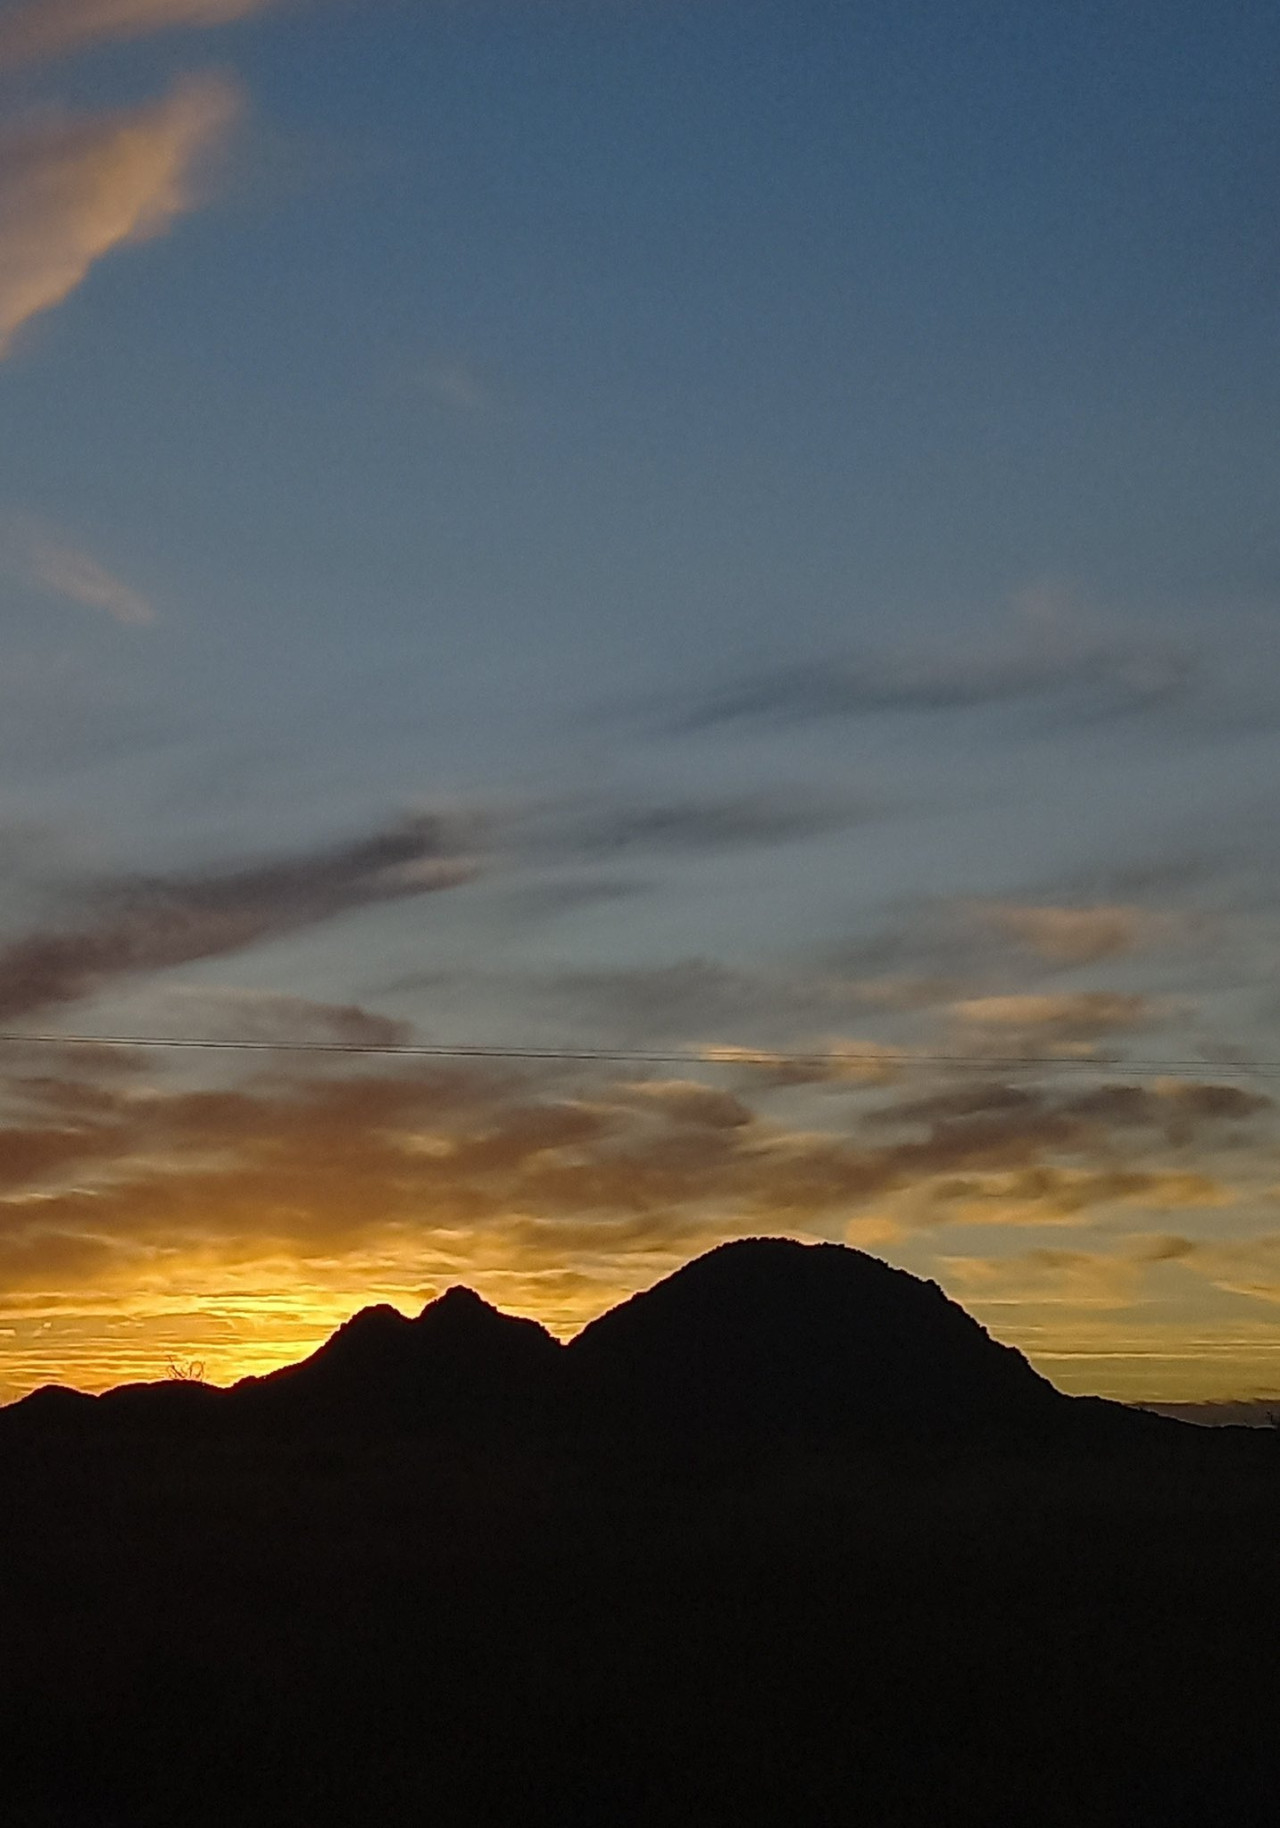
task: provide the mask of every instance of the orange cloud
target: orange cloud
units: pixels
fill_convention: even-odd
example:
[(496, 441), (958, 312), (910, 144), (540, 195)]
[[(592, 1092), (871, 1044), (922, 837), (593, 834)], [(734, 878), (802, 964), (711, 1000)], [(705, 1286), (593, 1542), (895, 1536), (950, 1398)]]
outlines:
[(985, 1308), (1009, 1305), (1062, 1305), (1073, 1308), (1117, 1310), (1126, 1308), (1133, 1300), (1144, 1266), (1129, 1256), (1038, 1248), (1009, 1258), (947, 1257), (942, 1260), (948, 1287), (960, 1300), (972, 1299)]
[(1149, 998), (1139, 995), (1114, 992), (1083, 992), (1056, 994), (1015, 994), (986, 996), (953, 1003), (950, 1012), (964, 1025), (977, 1045), (995, 1045), (999, 1052), (1049, 1042), (1071, 1048), (1088, 1046), (1107, 1034), (1144, 1027), (1161, 1013)]
[[(32, 319), (59, 304), (82, 283), (94, 264), (114, 249), (159, 235), (197, 202), (196, 177), (204, 161), (220, 145), (240, 106), (238, 90), (223, 77), (207, 77), (183, 82), (159, 102), (106, 114), (62, 117), (0, 131), (0, 357), (9, 352), (17, 332)], [(94, 572), (66, 560), (58, 568), (64, 583), (94, 593)], [(101, 577), (97, 581), (99, 598), (112, 595)]]
[[(0, 1138), (0, 1325), (16, 1329), (21, 1345), (0, 1345), (0, 1378), (11, 1390), (39, 1362), (86, 1384), (164, 1368), (164, 1350), (205, 1358), (219, 1378), (296, 1357), (354, 1308), (374, 1299), (419, 1306), (425, 1291), (464, 1278), (493, 1300), (568, 1333), (664, 1270), (727, 1237), (762, 1232), (894, 1243), (917, 1255), (935, 1225), (1082, 1226), (1100, 1212), (1222, 1208), (1235, 1197), (1232, 1188), (1168, 1159), (1161, 1094), (1140, 1114), (1116, 1102), (1127, 1160), (1118, 1167), (1106, 1108), (1081, 1112), (1089, 1093), (1001, 1095), (989, 1087), (899, 1105), (902, 1135), (884, 1135), (893, 1115), (849, 1133), (789, 1130), (703, 1079), (618, 1080), (566, 1068), (406, 1063), (374, 1072), (282, 1077), (277, 1070), (228, 1087), (159, 1086), (133, 1058), (109, 1075), (75, 1079), (68, 1052), (42, 1072), (30, 1053), (7, 1078)], [(286, 1028), (377, 1023), (379, 1018), (288, 1003), (263, 1014)], [(1210, 1129), (1246, 1113), (1199, 1087), (1179, 1121)], [(1178, 1258), (1205, 1270), (1190, 1246), (1162, 1241), (1141, 1262)]]
[(1083, 964), (1134, 951), (1167, 936), (1171, 925), (1168, 918), (1134, 906), (1118, 905), (1072, 906), (996, 904), (978, 910), (984, 921), (1039, 955), (1048, 962), (1065, 966)]
[(47, 61), (102, 42), (133, 38), (170, 29), (210, 27), (230, 23), (265, 9), (275, 0), (25, 0), (0, 18), (0, 68)]
[(777, 1052), (722, 1044), (707, 1044), (698, 1050), (699, 1058), (710, 1064), (742, 1068), (745, 1082), (759, 1089), (827, 1085), (887, 1085), (900, 1077), (907, 1060), (903, 1050), (872, 1041), (835, 1040), (816, 1044), (808, 1051)]
[(1235, 1192), (1201, 1173), (1152, 1169), (1072, 1169), (1043, 1162), (1019, 1170), (939, 1178), (914, 1190), (919, 1208), (928, 1219), (980, 1225), (1033, 1226), (1056, 1221), (1070, 1224), (1106, 1208), (1127, 1206), (1156, 1211), (1221, 1209), (1234, 1203)]

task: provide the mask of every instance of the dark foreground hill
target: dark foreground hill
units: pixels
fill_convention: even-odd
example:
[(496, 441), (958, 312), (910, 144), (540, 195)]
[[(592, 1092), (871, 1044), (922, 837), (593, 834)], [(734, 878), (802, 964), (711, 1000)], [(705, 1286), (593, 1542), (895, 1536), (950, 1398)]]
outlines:
[(361, 1311), (306, 1361), (226, 1390), (177, 1382), (124, 1387), (95, 1400), (52, 1387), (0, 1412), (0, 1438), (47, 1433), (186, 1433), (203, 1436), (368, 1434), (565, 1443), (606, 1440), (795, 1439), (920, 1443), (987, 1438), (1045, 1443), (1068, 1438), (1133, 1439), (1181, 1432), (1176, 1425), (1105, 1403), (1073, 1401), (1061, 1395), (1014, 1350), (997, 1342), (941, 1289), (854, 1249), (754, 1238), (721, 1246), (606, 1314), (564, 1348), (537, 1323), (500, 1314), (467, 1288), (452, 1288), (411, 1321), (386, 1305)]
[(258, 1380), (245, 1380), (229, 1394), (228, 1410), (247, 1424), (269, 1419), (281, 1427), (374, 1427), (396, 1431), (486, 1434), (496, 1428), (535, 1431), (545, 1426), (557, 1384), (562, 1350), (553, 1336), (535, 1322), (502, 1314), (469, 1289), (455, 1286), (410, 1321), (388, 1305), (362, 1310), (308, 1359)]
[(301, 1366), (222, 1392), (176, 1382), (90, 1398), (49, 1390), (5, 1412), (0, 1433), (0, 1819), (7, 1828), (342, 1828), (363, 1824), (714, 1827), (751, 1821), (787, 1828), (1271, 1828), (1280, 1787), (1271, 1669), (1280, 1635), (1280, 1454), (1273, 1434), (1197, 1429), (1063, 1397), (932, 1288), (852, 1252), (758, 1242), (715, 1251), (604, 1318), (567, 1348), (457, 1290), (409, 1321), (384, 1309), (361, 1314)]
[(665, 1431), (713, 1431), (914, 1437), (1048, 1424), (1067, 1402), (1017, 1351), (999, 1344), (939, 1288), (868, 1255), (837, 1245), (804, 1246), (787, 1240), (759, 1239), (721, 1246), (601, 1317), (576, 1338), (565, 1354), (577, 1396), (598, 1424), (632, 1424)]

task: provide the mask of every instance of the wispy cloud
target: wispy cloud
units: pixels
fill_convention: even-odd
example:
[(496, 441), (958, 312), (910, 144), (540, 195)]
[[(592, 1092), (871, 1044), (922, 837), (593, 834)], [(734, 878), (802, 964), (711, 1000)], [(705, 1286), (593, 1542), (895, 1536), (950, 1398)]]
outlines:
[(0, 530), (0, 572), (7, 571), (42, 594), (103, 613), (125, 626), (143, 626), (156, 621), (156, 611), (151, 601), (63, 533), (26, 517), (16, 517)]
[(477, 866), (467, 850), (467, 835), (449, 820), (423, 815), (345, 845), (197, 874), (129, 879), (101, 886), (88, 897), (87, 918), (63, 930), (40, 930), (0, 948), (0, 1021), (92, 996), (114, 980), (234, 953), (259, 942), (303, 930), (350, 910), (456, 886), (473, 878)]
[(1024, 704), (1051, 707), (1061, 716), (1085, 721), (1132, 712), (1163, 704), (1186, 690), (1196, 673), (1190, 657), (1175, 648), (1125, 644), (1069, 645), (1052, 640), (989, 653), (881, 654), (862, 657), (833, 657), (761, 673), (688, 702), (669, 719), (669, 727), (687, 732), (746, 722), (783, 724), (891, 713), (963, 712)]
[[(1027, 1255), (999, 1274), (944, 1259), (966, 1291), (996, 1303), (1090, 1296), (1085, 1249), (1071, 1234), (1106, 1221), (1123, 1293), (1147, 1266), (1171, 1262), (1272, 1300), (1276, 1274), (1271, 1249), (1145, 1236), (1152, 1212), (1219, 1215), (1239, 1202), (1228, 1168), (1246, 1171), (1271, 1149), (1274, 1110), (1266, 1101), (1221, 1084), (1044, 1089), (987, 1083), (886, 1098), (880, 1122), (839, 1133), (793, 1129), (760, 1110), (744, 1084), (726, 1089), (713, 1065), (674, 1080), (567, 1066), (407, 1061), (356, 1074), (274, 1072), (228, 1086), (163, 1085), (150, 1061), (107, 1073), (67, 1048), (42, 1063), (31, 1049), (7, 1078), (0, 1136), (0, 1317), (67, 1322), (57, 1372), (113, 1382), (102, 1370), (121, 1342), (101, 1316), (214, 1312), (232, 1321), (227, 1371), (249, 1369), (265, 1306), (331, 1327), (322, 1291), (344, 1290), (348, 1306), (463, 1275), (493, 1297), (569, 1330), (684, 1257), (725, 1238), (765, 1230), (800, 1236), (844, 1235), (864, 1245), (906, 1239), (917, 1253), (957, 1224), (987, 1228)], [(384, 1035), (381, 1017), (266, 997), (256, 1011), (270, 1035)], [(1189, 1139), (1211, 1151), (1215, 1174), (1193, 1170), (1183, 1152)], [(3, 1354), (0, 1375), (40, 1381)], [(1036, 1249), (1048, 1234), (1065, 1248)]]
[(134, 38), (170, 29), (214, 27), (239, 20), (275, 4), (277, 0), (24, 0), (0, 15), (0, 68), (43, 62), (108, 41)]
[(1280, 1304), (1280, 1238), (1275, 1233), (1247, 1239), (1203, 1241), (1178, 1240), (1177, 1258), (1186, 1268), (1202, 1276), (1223, 1292), (1272, 1304)]
[(142, 625), (155, 621), (154, 607), (147, 598), (115, 576), (88, 554), (73, 547), (49, 545), (38, 549), (35, 555), (35, 576), (41, 586), (53, 593), (85, 607), (103, 611), (121, 624)]
[(973, 1299), (989, 1307), (1059, 1303), (1075, 1308), (1118, 1310), (1131, 1305), (1146, 1266), (1129, 1255), (1039, 1248), (1009, 1257), (948, 1256), (942, 1259), (949, 1285), (962, 1300)]
[(712, 1044), (701, 1048), (700, 1055), (706, 1062), (740, 1069), (744, 1084), (760, 1089), (818, 1086), (877, 1086), (891, 1084), (900, 1077), (909, 1063), (901, 1050), (872, 1041), (838, 1040), (814, 1043), (810, 1050), (777, 1052), (724, 1044)]
[[(334, 1255), (378, 1236), (402, 1255), (457, 1252), (531, 1276), (593, 1256), (617, 1279), (635, 1250), (669, 1251), (747, 1230), (831, 1231), (890, 1197), (918, 1201), (917, 1224), (1056, 1225), (1099, 1209), (1219, 1209), (1231, 1201), (1231, 1188), (1160, 1158), (1164, 1139), (1155, 1133), (1138, 1161), (1120, 1168), (1109, 1160), (1110, 1130), (1044, 1098), (1015, 1109), (928, 1118), (903, 1136), (876, 1140), (786, 1129), (762, 1116), (742, 1097), (696, 1079), (574, 1081), (552, 1072), (414, 1062), (409, 1068), (353, 1077), (271, 1078), (231, 1090), (163, 1090), (154, 1084), (31, 1075), (9, 1083), (7, 1124), (0, 1129), (0, 1291), (54, 1285), (72, 1271), (90, 1283), (111, 1270), (137, 1278), (139, 1252), (151, 1261), (212, 1250), (237, 1257)], [(73, 1246), (84, 1258), (77, 1269), (66, 1258)]]
[(58, 305), (81, 284), (94, 264), (114, 249), (159, 235), (198, 202), (197, 176), (206, 158), (220, 145), (240, 106), (239, 90), (223, 76), (208, 76), (182, 82), (166, 97), (141, 107), (91, 115), (61, 115), (0, 130), (0, 357), (8, 353), (18, 331), (32, 319)]
[(875, 816), (866, 804), (797, 788), (778, 788), (718, 796), (603, 800), (550, 808), (543, 818), (530, 820), (530, 841), (592, 861), (639, 856), (695, 857), (730, 851), (769, 847), (836, 832)]
[(336, 1045), (373, 1050), (391, 1049), (413, 1041), (413, 1024), (369, 1011), (355, 1004), (334, 1005), (283, 993), (247, 990), (176, 987), (155, 1002), (162, 1024), (171, 1017), (177, 1037), (194, 1033), (203, 1037), (277, 1045)]
[(1176, 924), (1171, 917), (1133, 905), (1066, 906), (996, 903), (978, 909), (979, 917), (994, 929), (1030, 950), (1045, 962), (1068, 967), (1131, 953), (1170, 938)]
[(966, 999), (951, 1005), (953, 1014), (977, 1039), (987, 1038), (999, 1042), (1035, 1039), (1067, 1044), (1090, 1043), (1106, 1035), (1148, 1026), (1163, 1012), (1144, 995), (1105, 991), (1056, 994), (1015, 993)]

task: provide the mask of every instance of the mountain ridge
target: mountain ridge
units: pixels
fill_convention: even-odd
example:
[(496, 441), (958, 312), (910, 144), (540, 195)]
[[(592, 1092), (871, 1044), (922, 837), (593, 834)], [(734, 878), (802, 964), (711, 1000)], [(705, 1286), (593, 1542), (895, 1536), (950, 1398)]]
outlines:
[(14, 1433), (183, 1432), (363, 1432), (484, 1439), (836, 1437), (923, 1442), (1000, 1436), (1030, 1439), (1082, 1432), (1150, 1436), (1186, 1426), (1101, 1400), (1069, 1398), (1040, 1375), (1016, 1349), (998, 1342), (940, 1287), (848, 1246), (763, 1237), (722, 1243), (612, 1308), (563, 1346), (538, 1322), (502, 1313), (465, 1285), (452, 1287), (411, 1318), (385, 1303), (360, 1309), (305, 1360), (224, 1388), (179, 1380), (122, 1386), (93, 1398), (52, 1384), (0, 1410), (0, 1439)]

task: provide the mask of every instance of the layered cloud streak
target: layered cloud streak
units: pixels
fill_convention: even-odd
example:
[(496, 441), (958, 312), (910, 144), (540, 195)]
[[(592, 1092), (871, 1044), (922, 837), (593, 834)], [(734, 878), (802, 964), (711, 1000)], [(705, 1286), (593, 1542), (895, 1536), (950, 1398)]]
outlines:
[(1171, 645), (1048, 643), (983, 654), (877, 653), (780, 666), (709, 692), (672, 711), (670, 728), (690, 732), (738, 724), (783, 724), (884, 714), (957, 712), (1027, 706), (1085, 722), (1156, 707), (1184, 693), (1194, 680), (1196, 669), (1188, 655)]
[(450, 888), (472, 879), (478, 867), (466, 847), (468, 834), (453, 821), (425, 814), (357, 840), (316, 851), (196, 873), (121, 879), (98, 887), (88, 896), (89, 916), (63, 931), (42, 929), (0, 947), (0, 1021), (9, 1021), (91, 996), (119, 979), (230, 954), (262, 941), (294, 933), (358, 908)]
[[(523, 1305), (537, 1309), (539, 1278), (572, 1270), (582, 1280), (573, 1306), (542, 1301), (544, 1316), (570, 1326), (660, 1265), (720, 1238), (757, 1230), (840, 1236), (865, 1213), (894, 1214), (898, 1226), (1072, 1224), (1092, 1212), (1217, 1211), (1234, 1198), (1229, 1182), (1189, 1166), (1188, 1150), (1226, 1162), (1248, 1128), (1271, 1116), (1270, 1101), (1210, 1082), (1159, 1089), (1122, 1085), (1061, 1093), (992, 1081), (896, 1098), (839, 1132), (801, 1130), (707, 1078), (641, 1079), (578, 1069), (413, 1064), (360, 1076), (274, 1076), (227, 1088), (161, 1089), (136, 1061), (110, 1079), (65, 1070), (14, 1076), (8, 1084), (8, 1126), (0, 1131), (0, 1305), (22, 1313), (35, 1301), (73, 1307), (95, 1291), (130, 1296), (256, 1262), (287, 1265), (300, 1288), (312, 1264), (394, 1259), (409, 1283), (467, 1265), (521, 1281)], [(325, 1014), (350, 1028), (359, 1011)]]
[(266, 9), (277, 0), (21, 0), (0, 13), (0, 69), (43, 62), (108, 41), (130, 39), (171, 29), (212, 27), (230, 23)]
[(238, 88), (222, 76), (210, 76), (182, 81), (166, 98), (134, 108), (89, 115), (59, 115), (0, 129), (0, 358), (9, 353), (18, 332), (32, 319), (61, 303), (81, 284), (95, 263), (117, 248), (160, 235), (199, 201), (199, 176), (208, 158), (219, 147), (241, 106)]

